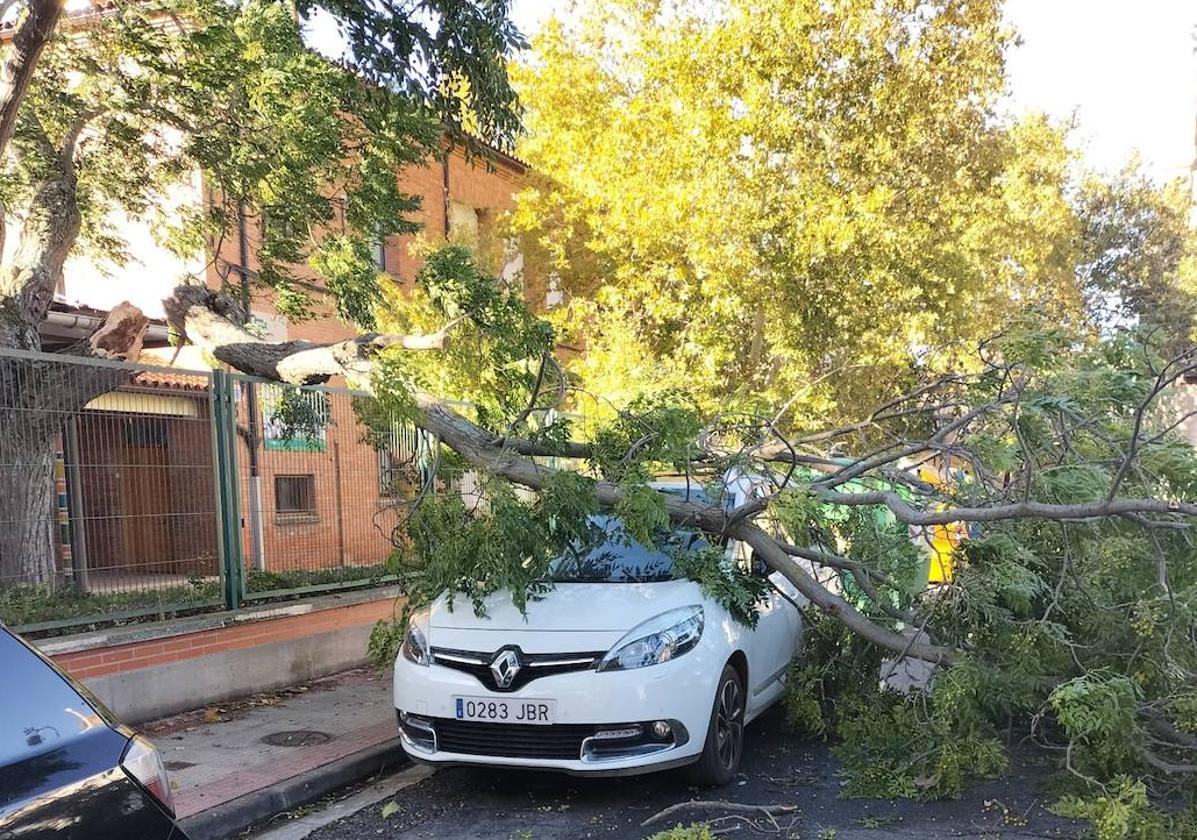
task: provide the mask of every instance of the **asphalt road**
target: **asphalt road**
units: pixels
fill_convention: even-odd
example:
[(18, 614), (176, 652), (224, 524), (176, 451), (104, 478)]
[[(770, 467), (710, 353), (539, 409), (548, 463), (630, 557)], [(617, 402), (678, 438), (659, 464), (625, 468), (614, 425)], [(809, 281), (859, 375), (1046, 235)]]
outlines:
[[(682, 821), (714, 820), (717, 836), (733, 838), (782, 837), (809, 840), (885, 840), (949, 837), (1002, 838), (1078, 838), (1085, 834), (1080, 826), (1044, 812), (1046, 769), (1028, 756), (1019, 756), (1007, 778), (981, 784), (959, 800), (928, 803), (879, 800), (840, 800), (836, 762), (821, 742), (787, 733), (777, 709), (747, 729), (745, 757), (738, 780), (719, 790), (689, 788), (679, 771), (618, 779), (583, 779), (555, 774), (489, 769), (448, 768), (398, 792), (391, 801), (399, 808), (382, 817), (385, 802), (370, 805), (311, 834), (309, 840), (367, 840), (371, 838), (434, 838), (441, 840), (578, 840), (582, 838), (642, 838)], [(744, 804), (794, 806), (796, 811), (770, 819), (754, 815), (731, 815), (721, 809), (689, 809), (646, 827), (640, 824), (671, 805), (694, 799), (723, 800)]]

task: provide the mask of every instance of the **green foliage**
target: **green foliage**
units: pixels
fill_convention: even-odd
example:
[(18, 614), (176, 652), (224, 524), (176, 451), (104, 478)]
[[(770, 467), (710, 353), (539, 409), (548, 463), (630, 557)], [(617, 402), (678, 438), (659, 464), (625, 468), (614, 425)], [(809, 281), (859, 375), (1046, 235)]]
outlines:
[(1137, 708), (1141, 693), (1139, 687), (1128, 677), (1105, 671), (1094, 671), (1057, 686), (1049, 696), (1048, 703), (1073, 746), (1072, 760), (1075, 769), (1109, 778), (1132, 769), (1139, 762), (1139, 752), (1146, 738), (1137, 721)]
[(700, 415), (684, 393), (675, 390), (639, 395), (594, 433), (592, 463), (605, 479), (618, 483), (629, 479), (643, 481), (651, 475), (654, 467), (666, 466), (683, 473), (689, 461), (693, 457), (696, 439), (701, 427)]
[(523, 610), (528, 600), (548, 590), (548, 564), (570, 542), (584, 542), (591, 536), (588, 515), (595, 510), (593, 481), (573, 473), (558, 473), (535, 501), (527, 502), (519, 498), (510, 486), (490, 478), (482, 479), (487, 501), (485, 510), (469, 508), (459, 494), (446, 495), (416, 509), (406, 529), (412, 543), (412, 554), (395, 554), (393, 565), (407, 594), (410, 609), (420, 609), (445, 592), (452, 600), (463, 595), (478, 615), (485, 615), (485, 599), (498, 592), (509, 592), (516, 606)]
[(245, 586), (247, 592), (253, 593), (295, 589), (332, 584), (360, 584), (364, 585), (377, 584), (389, 575), (387, 564), (375, 564), (373, 565), (350, 565), (326, 569), (270, 571), (251, 569), (246, 571)]
[(1166, 346), (1175, 352), (1192, 344), (1194, 314), (1197, 309), (1197, 240), (1189, 224), (1190, 198), (1187, 188), (1178, 180), (1159, 189), (1142, 171), (1138, 160), (1131, 160), (1120, 174), (1108, 179), (1089, 177), (1081, 184), (1078, 200), (1081, 229), (1078, 276), (1091, 318), (1099, 329), (1109, 332), (1123, 325), (1139, 322), (1159, 330)]
[(1061, 816), (1091, 821), (1097, 840), (1168, 840), (1186, 835), (1176, 833), (1169, 824), (1172, 820), (1151, 806), (1148, 798), (1147, 787), (1143, 781), (1125, 776), (1119, 776), (1112, 780), (1111, 789), (1107, 794), (1084, 797), (1073, 795), (1064, 796), (1051, 806), (1051, 810)]
[(375, 392), (397, 414), (410, 413), (410, 394), (419, 389), (450, 400), (469, 400), (476, 422), (500, 435), (526, 409), (536, 387), (541, 360), (551, 353), (556, 338), (551, 325), (529, 312), (517, 289), (507, 287), (485, 271), (467, 247), (448, 245), (426, 253), (424, 265), (417, 274), (415, 290), (390, 290), (382, 317), (382, 328), (396, 332), (435, 332), (452, 322), (448, 345), (441, 353), (394, 353), (387, 355), (375, 379)]
[(410, 616), (410, 611), (405, 610), (398, 616), (380, 620), (373, 625), (367, 643), (367, 659), (378, 671), (383, 671), (392, 666), (402, 645)]
[(283, 386), (276, 386), (270, 399), (265, 401), (269, 420), (280, 439), (313, 439), (324, 433), (329, 424), (331, 416), (331, 400), (327, 393)]
[[(220, 599), (219, 583), (198, 577), (185, 584), (156, 590), (106, 593), (81, 592), (71, 589), (50, 590), (42, 586), (0, 586), (0, 617), (7, 626), (16, 627), (27, 624), (75, 619), (86, 619), (131, 611), (149, 611), (148, 618), (116, 619), (112, 623), (157, 620), (162, 616), (156, 610), (164, 609), (171, 614)], [(101, 618), (94, 624), (110, 623)]]
[(673, 554), (674, 567), (678, 576), (697, 582), (704, 594), (727, 609), (734, 619), (745, 626), (755, 628), (759, 615), (759, 609), (768, 598), (769, 586), (765, 578), (742, 568), (728, 557), (725, 548), (716, 545), (687, 551), (678, 551)]
[[(62, 24), (40, 56), (32, 85), (22, 107), (0, 198), (8, 208), (59, 230), (68, 248), (85, 249), (102, 262), (122, 263), (130, 257), (112, 209), (151, 223), (159, 240), (189, 257), (216, 244), (216, 262), (241, 260), (225, 250), (234, 247), (242, 218), (255, 242), (254, 281), (272, 289), (277, 310), (295, 321), (326, 307), (346, 320), (371, 329), (382, 292), (370, 250), (380, 237), (416, 232), (417, 199), (400, 191), (396, 173), (426, 160), (446, 135), (480, 152), (478, 137), (509, 147), (519, 121), (519, 107), (506, 75), (506, 57), (524, 42), (508, 19), (508, 3), (442, 0), (403, 7), (317, 0), (294, 4), (260, 0), (155, 0), (109, 7), (81, 24)], [(352, 49), (336, 62), (312, 50), (302, 37), (309, 15), (336, 24)], [(204, 179), (205, 204), (180, 206), (172, 188), (190, 181), (197, 170)], [(42, 188), (67, 176), (71, 174), (75, 205)]]
[(833, 618), (810, 615), (803, 655), (792, 668), (785, 701), (788, 723), (799, 730), (834, 739), (833, 751), (843, 764), (845, 796), (928, 799), (958, 796), (972, 780), (996, 776), (1006, 769), (1007, 757), (984, 710), (985, 697), (978, 670), (966, 661), (937, 678), (931, 696), (908, 696), (878, 687), (878, 676), (885, 671), (879, 651), (866, 643)]
[(518, 149), (544, 177), (521, 196), (514, 223), (532, 260), (559, 279), (571, 302), (559, 319), (567, 335), (584, 336), (588, 351), (571, 365), (587, 389), (623, 404), (638, 391), (685, 388), (711, 415), (738, 401), (790, 405), (790, 417), (856, 416), (929, 370), (955, 369), (963, 357), (946, 346), (989, 336), (1027, 298), (1042, 301), (1060, 321), (1077, 322), (1082, 309), (1072, 265), (1076, 227), (1065, 132), (1040, 118), (1008, 119), (996, 112), (1004, 87), (1004, 52), (1012, 40), (998, 0), (961, 4), (946, 0), (822, 3), (811, 0), (734, 0), (713, 15), (702, 0), (666, 4), (653, 0), (582, 3), (575, 14), (548, 22), (533, 41), (534, 57), (515, 74), (527, 108), (528, 135)]
[(879, 650), (861, 640), (841, 623), (826, 615), (807, 611), (803, 655), (791, 668), (785, 702), (788, 723), (797, 730), (826, 737), (835, 734), (837, 698), (851, 696), (861, 687), (861, 674), (877, 672), (881, 659)]
[[(111, 592), (81, 592), (71, 589), (49, 590), (41, 586), (16, 586), (0, 587), (0, 619), (10, 626), (78, 619), (95, 619), (88, 623), (56, 632), (76, 632), (85, 627), (155, 621), (167, 615), (178, 615), (206, 609), (221, 599), (220, 585), (216, 579), (196, 575), (185, 584), (147, 591)], [(349, 566), (332, 569), (272, 571), (248, 570), (246, 574), (246, 592), (251, 593), (268, 593), (330, 584), (361, 585), (375, 584), (389, 574), (386, 565)], [(141, 616), (122, 617), (125, 612), (146, 612)], [(276, 595), (262, 599), (266, 601), (286, 599)], [(106, 615), (116, 616), (105, 620)]]
[(663, 495), (644, 484), (627, 481), (620, 486), (622, 496), (615, 506), (614, 512), (623, 522), (629, 534), (635, 539), (643, 544), (650, 545), (655, 542), (656, 536), (669, 527), (670, 520)]
[(300, 0), (294, 4), (297, 13), (308, 19), (322, 14), (332, 16), (345, 40), (345, 53), (339, 58), (368, 80), (397, 91), (430, 109), (453, 139), (468, 142), (470, 135), (489, 139), (501, 147), (509, 147), (520, 127), (518, 100), (507, 78), (507, 58), (526, 44), (510, 18), (509, 0), (426, 0), (415, 4), (363, 3), (352, 0)]
[(843, 763), (846, 779), (843, 795), (889, 798), (898, 797), (927, 799), (959, 796), (968, 783), (978, 778), (993, 778), (1006, 770), (1007, 760), (1001, 743), (991, 734), (963, 731), (955, 725), (950, 709), (933, 704), (929, 713), (922, 698), (906, 698), (889, 692), (873, 697), (870, 702), (846, 703), (839, 713), (836, 732), (840, 740), (833, 750)]
[[(847, 795), (932, 797), (957, 794), (969, 780), (1002, 771), (1005, 760), (996, 732), (1013, 729), (1054, 745), (1070, 791), (1059, 803), (1059, 812), (1091, 820), (1100, 838), (1184, 836), (1192, 830), (1193, 815), (1160, 808), (1154, 797), (1178, 782), (1191, 794), (1191, 783), (1147, 763), (1145, 750), (1172, 764), (1189, 764), (1190, 751), (1161, 741), (1160, 731), (1191, 732), (1197, 717), (1190, 677), (1197, 667), (1197, 654), (1190, 642), (1197, 629), (1197, 557), (1185, 529), (1145, 527), (1142, 521), (1113, 518), (1058, 522), (1016, 518), (974, 526), (954, 556), (955, 574), (950, 584), (904, 598), (901, 581), (873, 582), (884, 601), (911, 611), (910, 623), (900, 622), (843, 580), (867, 616), (898, 631), (924, 625), (936, 640), (963, 652), (949, 669), (939, 668), (928, 692), (910, 698), (876, 687), (882, 667), (878, 654), (833, 620), (813, 619), (804, 656), (791, 675), (786, 705), (791, 725), (833, 739), (845, 767)], [(991, 406), (954, 445), (965, 461), (1001, 469), (995, 476), (960, 480), (925, 499), (904, 490), (904, 498), (932, 509), (939, 504), (995, 505), (1030, 499), (1059, 505), (1104, 500), (1124, 459), (1137, 405), (1147, 398), (1163, 365), (1160, 337), (1143, 330), (1119, 333), (1103, 341), (1082, 341), (1029, 315), (993, 342), (992, 348), (1024, 383), (1017, 399), (999, 406), (1001, 382), (983, 373), (960, 392), (966, 406)], [(836, 509), (817, 500), (812, 476), (804, 476), (771, 510), (792, 541), (837, 553), (893, 575), (897, 565), (886, 565), (886, 516), (865, 506)], [(1169, 431), (1166, 413), (1145, 415), (1146, 433), (1117, 491), (1129, 498), (1168, 498), (1187, 493), (1197, 473), (1194, 449)], [(851, 492), (887, 488), (883, 477), (871, 473), (854, 480)]]

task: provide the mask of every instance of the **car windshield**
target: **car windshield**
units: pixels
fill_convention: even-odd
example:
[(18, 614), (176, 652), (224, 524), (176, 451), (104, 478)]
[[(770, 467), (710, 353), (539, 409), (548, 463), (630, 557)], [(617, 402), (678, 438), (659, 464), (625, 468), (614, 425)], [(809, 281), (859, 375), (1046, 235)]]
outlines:
[(570, 546), (563, 555), (554, 560), (549, 574), (554, 582), (589, 582), (622, 583), (657, 582), (673, 579), (673, 555), (676, 551), (700, 548), (709, 544), (701, 535), (691, 531), (678, 529), (661, 533), (652, 546), (647, 546), (632, 537), (617, 517), (606, 515), (596, 515), (589, 518), (593, 527), (591, 539)]

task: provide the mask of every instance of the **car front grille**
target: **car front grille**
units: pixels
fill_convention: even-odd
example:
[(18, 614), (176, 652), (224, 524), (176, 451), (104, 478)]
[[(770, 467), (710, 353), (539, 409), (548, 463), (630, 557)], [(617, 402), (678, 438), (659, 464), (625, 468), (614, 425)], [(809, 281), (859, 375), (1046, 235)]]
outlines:
[(580, 724), (525, 725), (475, 722), (444, 718), (433, 719), (439, 750), (453, 753), (499, 757), (580, 760), (583, 739), (593, 735), (597, 729), (594, 725)]
[(436, 664), (471, 674), (489, 691), (502, 692), (515, 691), (537, 679), (551, 675), (588, 670), (606, 653), (602, 651), (596, 652), (542, 653), (529, 654), (512, 647), (519, 655), (521, 668), (509, 687), (498, 687), (490, 668), (491, 662), (504, 648), (491, 652), (468, 651), (434, 647), (431, 652)]

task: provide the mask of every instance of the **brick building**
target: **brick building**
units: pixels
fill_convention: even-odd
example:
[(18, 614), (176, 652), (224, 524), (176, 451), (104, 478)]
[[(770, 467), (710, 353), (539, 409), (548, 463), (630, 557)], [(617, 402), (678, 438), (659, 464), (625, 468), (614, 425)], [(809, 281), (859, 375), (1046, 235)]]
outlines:
[[(207, 378), (147, 371), (124, 388), (91, 403), (64, 439), (66, 483), (77, 491), (63, 494), (60, 518), (70, 521), (75, 535), (63, 543), (64, 566), (86, 576), (88, 589), (115, 591), (211, 578), (216, 574), (218, 538)], [(411, 462), (420, 442), (413, 429), (367, 422), (362, 400), (332, 382), (326, 391), (300, 391), (241, 380), (237, 385), (237, 463), (246, 567), (261, 573), (259, 587), (285, 586), (269, 573), (377, 567), (391, 551), (390, 533), (397, 516), (390, 501), (400, 481), (398, 464)], [(115, 271), (78, 257), (68, 261), (43, 338), (48, 347), (66, 344), (89, 332), (110, 307), (129, 299), (154, 319), (141, 362), (181, 370), (203, 370), (208, 362), (195, 348), (171, 348), (167, 344), (161, 303), (181, 276), (203, 272), (212, 286), (255, 275), (256, 231), (225, 237), (218, 253), (190, 264), (159, 247), (146, 227), (135, 220), (121, 220), (134, 262)], [(527, 172), (522, 162), (496, 152), (488, 161), (467, 159), (459, 149), (399, 174), (402, 189), (421, 198), (419, 236), (432, 243), (449, 239), (489, 247), (490, 267), (503, 277), (519, 278), (523, 258), (513, 246), (494, 242), (495, 223), (510, 208)], [(269, 338), (333, 341), (352, 336), (354, 329), (320, 307), (312, 320), (291, 324), (277, 314), (269, 291), (251, 287), (251, 314)], [(393, 236), (379, 246), (378, 269), (401, 289), (410, 288), (421, 261), (411, 253), (412, 236)], [(278, 421), (280, 404), (297, 399), (316, 424), (296, 432)], [(178, 206), (203, 199), (198, 182), (171, 195)]]

